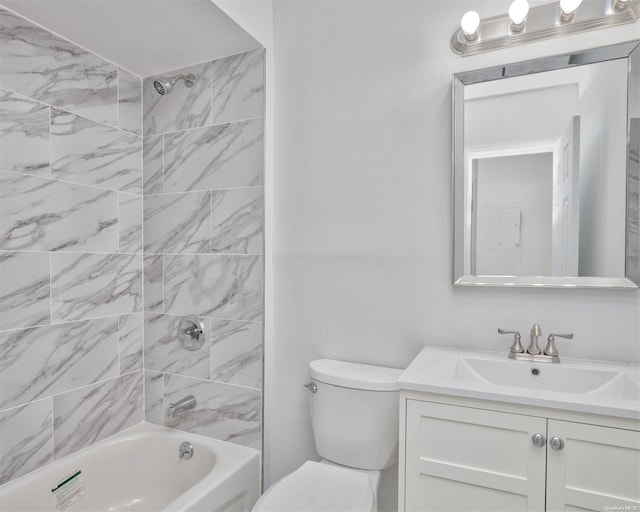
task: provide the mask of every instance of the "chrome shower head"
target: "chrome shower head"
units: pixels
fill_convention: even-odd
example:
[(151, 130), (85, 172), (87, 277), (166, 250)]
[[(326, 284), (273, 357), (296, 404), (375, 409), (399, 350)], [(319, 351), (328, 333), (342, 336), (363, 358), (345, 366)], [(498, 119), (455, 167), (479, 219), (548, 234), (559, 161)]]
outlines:
[(174, 86), (178, 80), (183, 80), (186, 87), (189, 88), (193, 86), (196, 79), (195, 75), (191, 74), (185, 75), (178, 75), (171, 77), (160, 77), (154, 80), (153, 85), (155, 90), (159, 95), (164, 96), (168, 95), (172, 91)]

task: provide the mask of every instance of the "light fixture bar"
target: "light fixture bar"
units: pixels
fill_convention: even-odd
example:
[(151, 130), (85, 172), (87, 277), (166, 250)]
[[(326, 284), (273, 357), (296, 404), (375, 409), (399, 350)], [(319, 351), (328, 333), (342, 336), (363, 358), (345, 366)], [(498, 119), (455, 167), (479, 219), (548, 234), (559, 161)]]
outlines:
[(571, 34), (616, 26), (623, 24), (635, 22), (640, 16), (640, 0), (629, 0), (620, 4), (619, 0), (611, 0), (611, 2), (605, 1), (582, 2), (578, 9), (573, 13), (569, 21), (561, 20), (562, 11), (558, 2), (552, 3), (530, 8), (526, 18), (526, 23), (523, 29), (515, 34), (511, 29), (511, 20), (507, 14), (481, 20), (477, 32), (476, 40), (469, 41), (461, 29), (455, 31), (451, 40), (451, 47), (454, 52), (463, 56), (472, 55), (518, 45), (551, 39)]

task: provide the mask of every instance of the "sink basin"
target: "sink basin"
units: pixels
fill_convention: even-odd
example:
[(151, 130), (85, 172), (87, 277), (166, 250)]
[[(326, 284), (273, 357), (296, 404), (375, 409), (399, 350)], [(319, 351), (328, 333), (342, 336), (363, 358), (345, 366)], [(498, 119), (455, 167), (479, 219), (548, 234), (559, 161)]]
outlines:
[(460, 357), (454, 372), (454, 379), (465, 381), (483, 382), (503, 386), (511, 386), (570, 393), (587, 393), (592, 392), (610, 383), (622, 374), (619, 372), (589, 368), (581, 368), (551, 364), (522, 362), (509, 360), (493, 360), (464, 357)]
[(431, 347), (425, 347), (398, 379), (398, 385), (401, 390), (424, 392), (513, 403), (634, 419), (640, 419), (640, 365), (563, 359), (561, 363), (552, 363), (520, 361), (507, 358), (507, 354)]

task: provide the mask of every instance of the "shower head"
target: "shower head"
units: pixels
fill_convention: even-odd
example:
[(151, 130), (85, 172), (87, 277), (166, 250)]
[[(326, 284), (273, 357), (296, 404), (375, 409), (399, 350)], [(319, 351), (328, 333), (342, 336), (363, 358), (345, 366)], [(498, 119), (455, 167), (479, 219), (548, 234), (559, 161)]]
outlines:
[(155, 90), (159, 95), (164, 96), (168, 95), (172, 91), (174, 86), (178, 80), (183, 80), (186, 87), (191, 88), (194, 84), (196, 79), (195, 75), (191, 74), (185, 75), (178, 75), (171, 77), (160, 77), (154, 80), (153, 85)]

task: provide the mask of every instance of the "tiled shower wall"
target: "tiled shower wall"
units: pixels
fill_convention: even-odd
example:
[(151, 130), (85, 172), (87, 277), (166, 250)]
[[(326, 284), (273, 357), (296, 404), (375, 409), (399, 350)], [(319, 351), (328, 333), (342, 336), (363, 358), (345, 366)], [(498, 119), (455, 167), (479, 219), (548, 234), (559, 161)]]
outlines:
[(143, 420), (142, 330), (143, 326), (142, 180), (141, 78), (7, 11), (0, 8), (0, 485)]
[[(144, 261), (145, 282), (144, 348), (146, 420), (260, 449), (262, 434), (262, 330), (263, 304), (263, 203), (264, 55), (262, 49), (171, 72), (164, 75), (193, 73), (197, 79), (192, 89), (177, 83), (170, 95), (161, 97), (153, 90), (153, 77), (146, 78), (143, 85), (144, 135)], [(201, 349), (191, 352), (185, 350), (175, 338), (179, 319), (186, 314), (196, 314), (204, 321), (206, 339)], [(167, 405), (191, 394), (199, 401), (196, 408), (173, 419), (165, 415)]]

